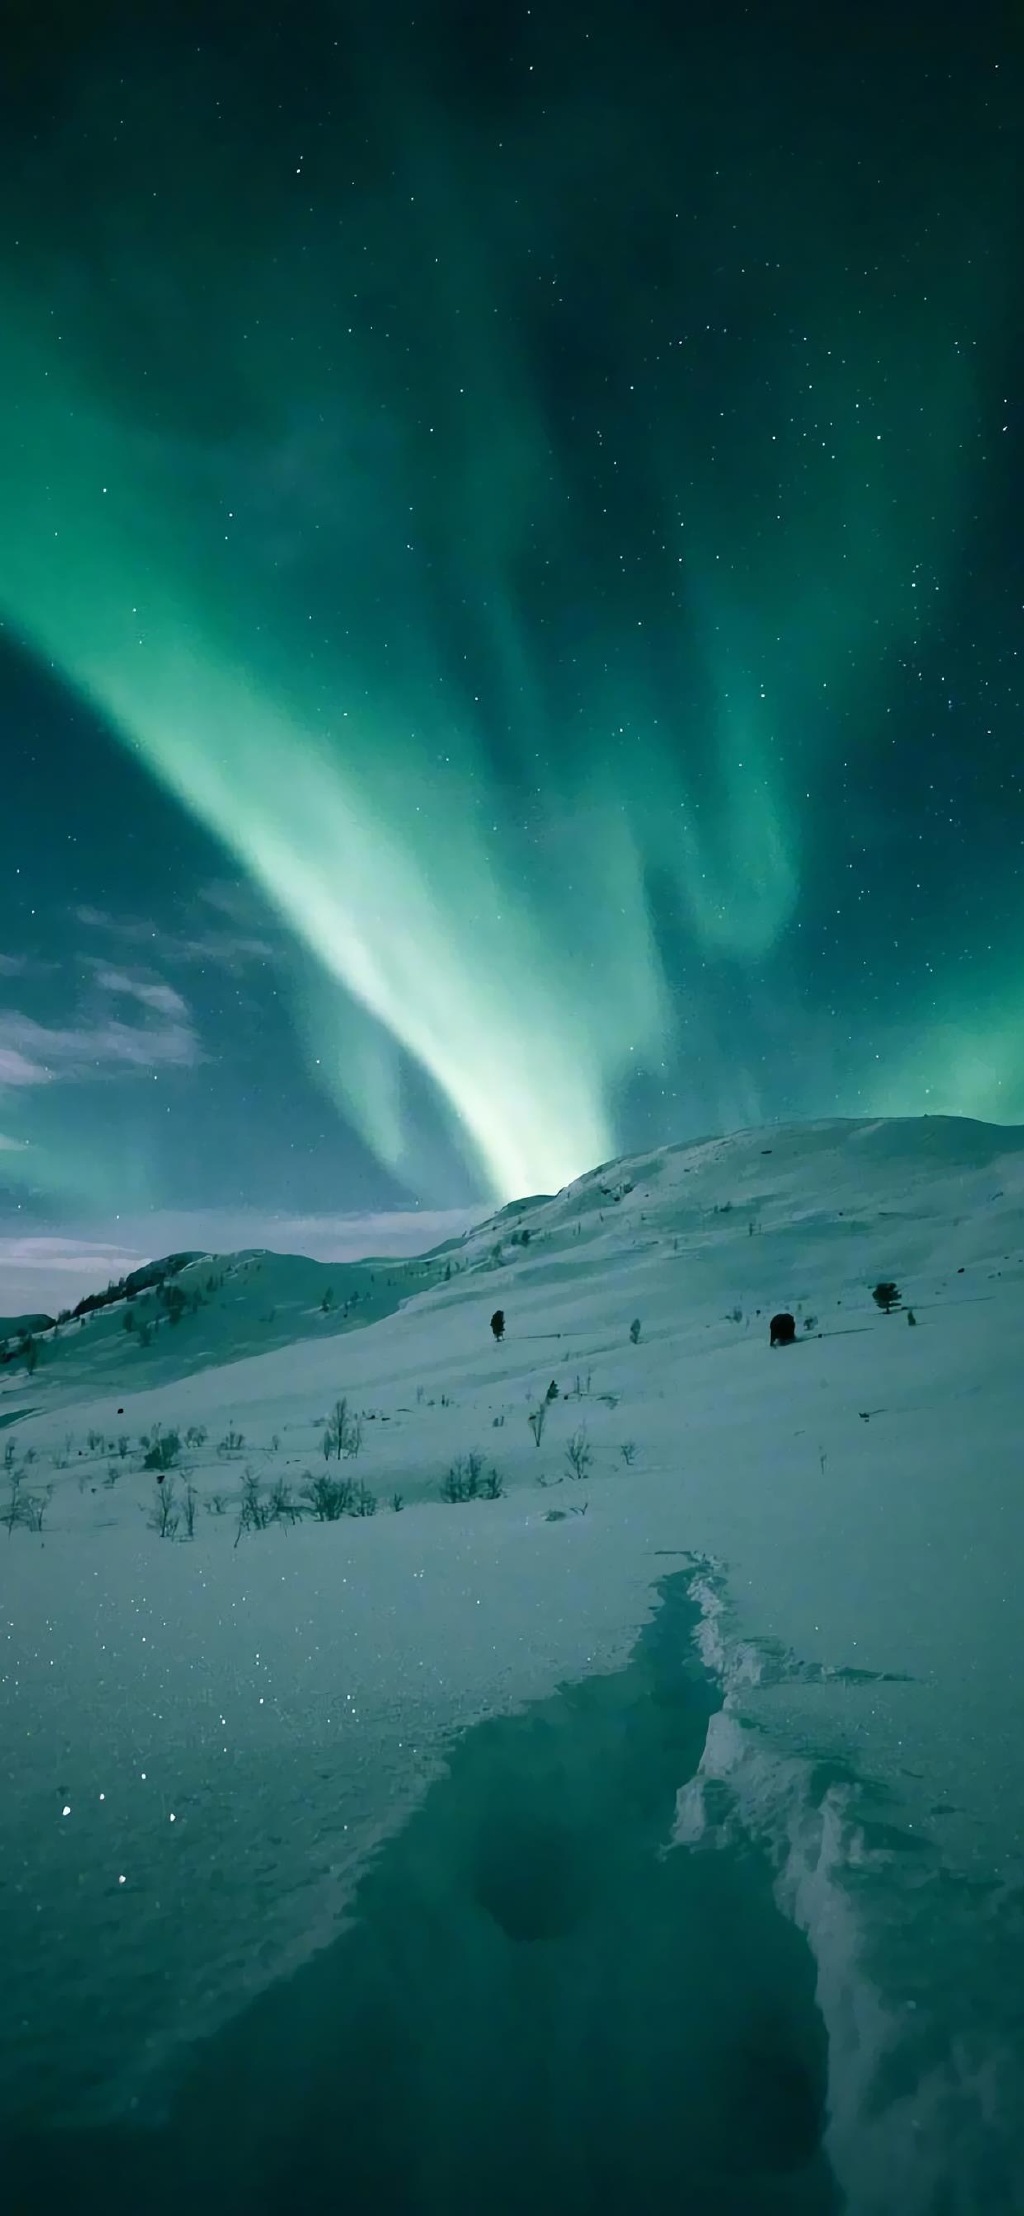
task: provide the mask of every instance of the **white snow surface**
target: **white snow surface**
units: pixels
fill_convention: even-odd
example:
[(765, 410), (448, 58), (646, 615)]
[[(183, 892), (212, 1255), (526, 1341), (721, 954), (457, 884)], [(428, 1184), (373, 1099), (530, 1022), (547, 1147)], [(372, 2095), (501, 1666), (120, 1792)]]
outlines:
[[(1005, 1993), (1024, 1967), (1023, 1643), (1020, 1628), (1024, 1302), (1024, 1131), (942, 1118), (774, 1127), (623, 1160), (487, 1220), (427, 1265), (357, 1265), (368, 1325), (322, 1317), (324, 1266), (270, 1253), (190, 1265), (183, 1286), (222, 1274), (225, 1297), (161, 1333), (149, 1358), (109, 1314), (91, 1320), (34, 1374), (2, 1372), (0, 1421), (31, 1491), (55, 1486), (41, 1533), (0, 1530), (0, 1773), (3, 1783), (0, 1949), (16, 2038), (0, 2056), (0, 2117), (29, 2102), (80, 2120), (152, 2098), (162, 2064), (338, 1931), (360, 1869), (441, 1767), (452, 1732), (624, 1661), (666, 1575), (686, 1571), (703, 1609), (700, 1653), (723, 1690), (697, 1778), (680, 1780), (673, 1853), (706, 1851), (738, 1830), (758, 1836), (775, 1861), (779, 1899), (810, 1936), (832, 2051), (830, 2151), (854, 2209), (927, 2208), (937, 2160), (971, 2209), (972, 2133), (1015, 2096), (1014, 2014)], [(322, 1471), (322, 1424), (340, 1394), (365, 1415), (360, 1455), (336, 1466), (378, 1494), (376, 1516), (238, 1532), (242, 1471), (293, 1486)], [(155, 1426), (206, 1426), (207, 1443), (179, 1457), (200, 1498), (193, 1539), (161, 1540), (149, 1521), (157, 1488), (137, 1444)], [(454, 1457), (472, 1452), (499, 1469), (504, 1497), (449, 1505), (439, 1487)], [(231, 1332), (233, 1286), (289, 1342), (232, 1359), (259, 1331)], [(770, 1351), (767, 1319), (781, 1307), (797, 1316), (798, 1344)], [(896, 1279), (903, 1305), (884, 1315), (870, 1297), (878, 1279)], [(527, 1421), (553, 1378), (559, 1386), (537, 1445)], [(592, 1464), (577, 1480), (565, 1450), (582, 1428)], [(128, 1455), (87, 1447), (89, 1432), (130, 1436)], [(496, 1346), (488, 1318), (500, 1305), (508, 1332)], [(915, 2066), (883, 2076), (899, 2045)]]

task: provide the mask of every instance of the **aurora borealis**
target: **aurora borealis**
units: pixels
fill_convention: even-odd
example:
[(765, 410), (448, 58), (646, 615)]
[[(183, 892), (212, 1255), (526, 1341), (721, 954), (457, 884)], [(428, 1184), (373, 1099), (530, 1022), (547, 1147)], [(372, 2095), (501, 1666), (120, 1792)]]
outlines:
[[(777, 1116), (951, 1111), (1011, 1122), (1024, 1116), (1021, 657), (1020, 33), (984, 4), (959, 25), (924, 10), (577, 5), (498, 12), (457, 4), (175, 8), (161, 0), (140, 19), (119, 6), (19, 14), (16, 67), (2, 87), (0, 722), (5, 769), (0, 945), (0, 1181), (18, 1215), (236, 1200), (267, 1206), (453, 1204), (546, 1189), (625, 1149)], [(147, 1045), (169, 1023), (183, 1046), (154, 1075)]]

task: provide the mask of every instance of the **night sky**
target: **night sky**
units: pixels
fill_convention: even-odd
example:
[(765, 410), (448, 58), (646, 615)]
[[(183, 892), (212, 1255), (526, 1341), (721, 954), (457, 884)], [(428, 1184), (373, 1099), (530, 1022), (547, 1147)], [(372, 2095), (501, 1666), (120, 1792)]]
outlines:
[(8, 0), (0, 91), (0, 1230), (6, 1243), (87, 1235), (146, 1246), (218, 1209), (241, 1223), (472, 1205), (548, 1189), (615, 1153), (777, 1117), (950, 1111), (1008, 1122), (1024, 1119), (1024, 726), (1024, 344), (1021, 31), (1007, 8), (677, 0), (241, 5)]

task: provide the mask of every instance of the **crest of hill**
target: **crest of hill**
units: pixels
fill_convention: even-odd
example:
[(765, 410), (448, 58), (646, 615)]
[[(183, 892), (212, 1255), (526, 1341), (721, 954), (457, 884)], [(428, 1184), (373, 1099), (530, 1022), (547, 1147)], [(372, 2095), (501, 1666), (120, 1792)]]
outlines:
[(689, 1241), (694, 1252), (737, 1235), (783, 1235), (789, 1226), (830, 1228), (840, 1243), (889, 1221), (918, 1226), (918, 1239), (929, 1245), (928, 1223), (941, 1247), (946, 1225), (961, 1232), (968, 1217), (975, 1228), (966, 1245), (988, 1252), (986, 1220), (999, 1203), (1018, 1204), (1024, 1194), (1024, 1127), (992, 1125), (961, 1118), (937, 1116), (901, 1119), (835, 1119), (767, 1127), (687, 1142), (606, 1163), (575, 1180), (553, 1197), (542, 1196), (498, 1210), (451, 1245), (460, 1260), (471, 1265), (524, 1245), (533, 1261), (541, 1258), (537, 1243), (557, 1240), (571, 1224), (576, 1237), (619, 1244), (627, 1223), (636, 1239), (670, 1232)]
[(581, 1318), (606, 1292), (608, 1270), (617, 1272), (624, 1302), (640, 1310), (653, 1272), (680, 1265), (679, 1304), (695, 1327), (741, 1300), (746, 1314), (780, 1306), (834, 1304), (888, 1276), (913, 1293), (915, 1283), (974, 1265), (1015, 1266), (1024, 1208), (1024, 1129), (938, 1116), (912, 1119), (835, 1119), (758, 1129), (668, 1146), (600, 1165), (551, 1196), (537, 1195), (505, 1205), (460, 1236), (421, 1256), (328, 1263), (264, 1250), (166, 1259), (89, 1303), (60, 1327), (47, 1322), (34, 1375), (12, 1360), (0, 1374), (0, 1408), (9, 1417), (98, 1393), (124, 1396), (291, 1346), (352, 1333), (406, 1308), (454, 1308), (474, 1301), (507, 1308), (514, 1331), (516, 1298), (547, 1288), (565, 1311)]

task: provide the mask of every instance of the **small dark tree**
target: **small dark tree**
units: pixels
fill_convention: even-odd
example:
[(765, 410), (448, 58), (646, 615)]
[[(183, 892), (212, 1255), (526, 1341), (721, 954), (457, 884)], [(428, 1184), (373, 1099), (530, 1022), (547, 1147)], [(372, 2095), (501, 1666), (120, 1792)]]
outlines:
[(172, 1468), (180, 1450), (180, 1435), (176, 1429), (170, 1429), (162, 1434), (157, 1428), (153, 1434), (144, 1455), (143, 1468), (163, 1473)]
[(888, 1313), (900, 1303), (901, 1296), (897, 1284), (892, 1281), (880, 1281), (873, 1289), (872, 1297), (879, 1308)]
[(779, 1312), (770, 1319), (770, 1347), (793, 1344), (796, 1337), (796, 1327), (795, 1318), (789, 1312)]
[(504, 1336), (505, 1326), (504, 1310), (497, 1309), (491, 1317), (491, 1328), (496, 1342), (500, 1342)]
[(548, 1402), (555, 1400), (559, 1397), (559, 1388), (556, 1381), (552, 1380), (550, 1383), (545, 1397)]

